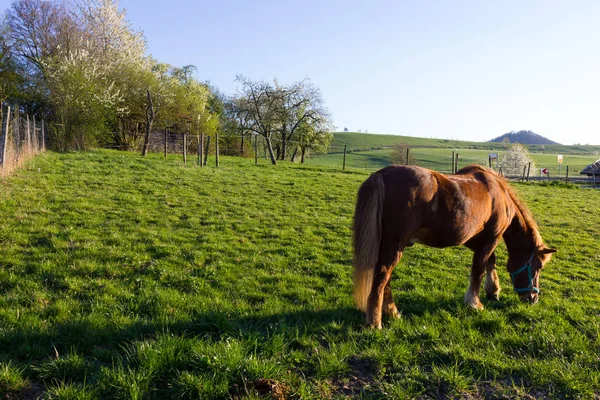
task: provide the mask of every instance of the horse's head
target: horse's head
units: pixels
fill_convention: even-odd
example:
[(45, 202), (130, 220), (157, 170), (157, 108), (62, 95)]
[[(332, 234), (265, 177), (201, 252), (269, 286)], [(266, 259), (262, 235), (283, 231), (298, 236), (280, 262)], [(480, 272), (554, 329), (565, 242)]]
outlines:
[(546, 263), (550, 261), (552, 253), (556, 253), (556, 249), (543, 245), (539, 248), (535, 249), (529, 254), (522, 254), (519, 256), (509, 257), (507, 268), (510, 274), (514, 289), (520, 297), (522, 301), (534, 304), (538, 301), (539, 291), (539, 280), (541, 271)]

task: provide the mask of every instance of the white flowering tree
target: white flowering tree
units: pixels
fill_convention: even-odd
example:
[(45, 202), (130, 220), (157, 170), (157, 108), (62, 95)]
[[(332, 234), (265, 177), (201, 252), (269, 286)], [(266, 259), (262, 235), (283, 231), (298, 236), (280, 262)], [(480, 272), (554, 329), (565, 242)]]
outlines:
[(535, 165), (526, 147), (521, 144), (517, 143), (511, 145), (506, 153), (502, 157), (500, 161), (500, 166), (502, 169), (504, 175), (512, 176), (519, 175), (519, 176), (523, 174), (524, 167), (531, 163), (531, 169), (535, 169)]

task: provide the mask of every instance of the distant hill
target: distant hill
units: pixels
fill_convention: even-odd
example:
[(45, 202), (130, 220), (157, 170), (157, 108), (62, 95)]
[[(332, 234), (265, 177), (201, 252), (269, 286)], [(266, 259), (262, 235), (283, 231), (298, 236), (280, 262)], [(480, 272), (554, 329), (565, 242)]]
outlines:
[[(399, 144), (405, 144), (414, 149), (421, 148), (473, 149), (474, 150), (482, 150), (501, 151), (505, 150), (504, 144), (500, 142), (474, 142), (449, 139), (415, 137), (386, 134), (363, 133), (353, 132), (333, 132), (333, 140), (327, 153), (343, 153), (345, 146), (349, 152), (380, 150), (388, 149)], [(539, 153), (594, 155), (600, 154), (600, 144), (594, 145), (532, 144), (521, 143), (526, 145), (530, 152)], [(502, 140), (503, 136), (495, 140)], [(508, 139), (513, 142), (512, 138)]]
[(490, 142), (501, 142), (507, 138), (509, 139), (510, 143), (531, 144), (545, 144), (560, 144), (528, 130), (522, 130), (517, 132), (511, 131), (513, 132), (506, 133), (494, 139), (490, 140)]

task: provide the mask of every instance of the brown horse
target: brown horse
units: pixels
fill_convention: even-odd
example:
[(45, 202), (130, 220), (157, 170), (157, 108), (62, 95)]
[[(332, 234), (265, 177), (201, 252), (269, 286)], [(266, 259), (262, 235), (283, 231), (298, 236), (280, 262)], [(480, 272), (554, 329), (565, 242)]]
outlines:
[(464, 244), (474, 252), (470, 277), (470, 284), (464, 299), (465, 303), (478, 310), (484, 309), (478, 295), (485, 270), (487, 274), (484, 287), (488, 298), (498, 299), (500, 288), (495, 262), (495, 251), (501, 236), (505, 241), (509, 256), (507, 266), (515, 289), (522, 300), (534, 304), (538, 301), (540, 271), (556, 250), (544, 245), (536, 223), (528, 209), (518, 198), (506, 181), (491, 170), (478, 165), (472, 165), (459, 170), (456, 174), (447, 176), (437, 172), (416, 166), (391, 166), (372, 174), (359, 189), (354, 219), (354, 290), (358, 308), (365, 311), (368, 325), (381, 328), (382, 311), (393, 317), (400, 317), (393, 300), (390, 283), (393, 269), (400, 259), (406, 246), (418, 243), (440, 248)]

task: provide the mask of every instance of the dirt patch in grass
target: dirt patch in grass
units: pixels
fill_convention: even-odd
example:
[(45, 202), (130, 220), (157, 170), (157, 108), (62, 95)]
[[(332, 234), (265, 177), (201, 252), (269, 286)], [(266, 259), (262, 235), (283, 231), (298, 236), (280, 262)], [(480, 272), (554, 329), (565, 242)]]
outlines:
[(270, 396), (271, 399), (276, 400), (285, 400), (287, 395), (290, 389), (284, 384), (272, 379), (264, 379), (260, 378), (253, 381), (254, 389), (260, 396)]
[(34, 383), (23, 389), (18, 392), (14, 393), (7, 393), (3, 395), (2, 400), (35, 400), (42, 397), (45, 391), (45, 387), (39, 383)]

